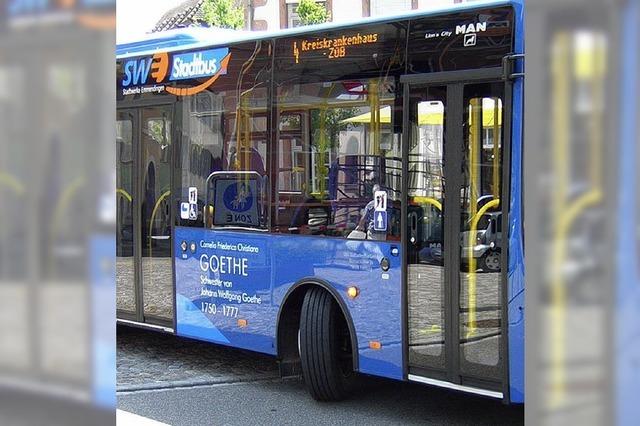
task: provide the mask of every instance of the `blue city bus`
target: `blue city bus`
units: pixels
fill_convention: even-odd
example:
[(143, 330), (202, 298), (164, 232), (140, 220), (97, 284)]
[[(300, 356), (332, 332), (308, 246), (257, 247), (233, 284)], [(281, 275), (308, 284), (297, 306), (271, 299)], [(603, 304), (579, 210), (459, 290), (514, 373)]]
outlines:
[(227, 34), (205, 29), (184, 29), (155, 34), (117, 47), (117, 225), (116, 242), (117, 310), (119, 323), (158, 329), (181, 336), (276, 356), (283, 376), (301, 376), (314, 399), (329, 401), (347, 397), (357, 373), (448, 388), (519, 403), (524, 403), (524, 273), (522, 195), (524, 5), (519, 1), (478, 2), (347, 24), (326, 24), (275, 32)]

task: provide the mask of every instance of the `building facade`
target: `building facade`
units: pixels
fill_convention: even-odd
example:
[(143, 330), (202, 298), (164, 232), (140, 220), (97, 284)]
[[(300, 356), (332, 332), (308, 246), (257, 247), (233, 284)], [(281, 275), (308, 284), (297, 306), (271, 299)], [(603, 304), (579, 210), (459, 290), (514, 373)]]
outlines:
[[(463, 2), (463, 0), (315, 0), (319, 3), (323, 3), (330, 13), (331, 22), (339, 22), (352, 21), (360, 17), (367, 17), (394, 14), (417, 9), (425, 9), (454, 4)], [(248, 11), (247, 28), (253, 30), (273, 30), (296, 27), (301, 24), (296, 10), (301, 0), (247, 0)]]
[[(418, 9), (428, 9), (474, 0), (315, 0), (326, 7), (332, 22), (340, 22), (353, 21), (363, 17), (390, 15)], [(301, 0), (238, 0), (238, 3), (243, 5), (245, 10), (245, 30), (262, 31), (268, 30), (272, 31), (280, 29), (296, 27), (302, 24), (296, 10)], [(173, 7), (164, 13), (160, 19), (149, 30), (155, 32), (184, 27), (205, 25), (202, 10), (205, 0), (178, 0)]]

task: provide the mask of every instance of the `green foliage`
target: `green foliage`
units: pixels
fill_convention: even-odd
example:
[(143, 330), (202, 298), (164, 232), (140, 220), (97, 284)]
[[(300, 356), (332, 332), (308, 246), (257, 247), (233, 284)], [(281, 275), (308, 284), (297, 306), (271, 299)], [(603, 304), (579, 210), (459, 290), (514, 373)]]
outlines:
[(204, 19), (208, 25), (223, 28), (238, 30), (244, 28), (244, 8), (235, 0), (205, 0), (202, 8)]
[(330, 165), (327, 164), (329, 152), (335, 150), (339, 144), (339, 132), (348, 129), (349, 124), (342, 122), (345, 120), (352, 117), (357, 114), (358, 109), (354, 107), (344, 108), (325, 108), (311, 111), (312, 144), (316, 149), (317, 154), (315, 163), (317, 184), (316, 188), (320, 194), (326, 195), (326, 184)]
[(329, 21), (330, 15), (326, 8), (324, 3), (319, 3), (313, 0), (301, 0), (297, 8), (297, 13), (303, 26), (322, 23)]
[(144, 131), (152, 140), (161, 145), (165, 145), (169, 139), (170, 129), (170, 123), (167, 122), (166, 118), (163, 117), (162, 119), (158, 118), (150, 119), (147, 122), (147, 127)]
[(358, 109), (354, 107), (346, 108), (326, 108), (311, 111), (311, 124), (313, 131), (313, 142), (317, 147), (320, 152), (324, 152), (329, 149), (335, 149), (338, 145), (340, 131), (346, 130), (349, 125), (348, 123), (341, 123), (347, 119), (353, 117), (358, 114)]

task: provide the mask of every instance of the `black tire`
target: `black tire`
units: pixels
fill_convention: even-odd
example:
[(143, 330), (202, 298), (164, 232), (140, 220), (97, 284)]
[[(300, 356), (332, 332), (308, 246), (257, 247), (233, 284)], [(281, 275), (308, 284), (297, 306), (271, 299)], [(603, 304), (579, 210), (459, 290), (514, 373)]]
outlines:
[(338, 401), (347, 397), (353, 382), (354, 376), (350, 341), (345, 319), (336, 303), (328, 292), (320, 288), (313, 288), (306, 292), (303, 302), (300, 323), (300, 353), (303, 376), (307, 388), (313, 398), (319, 401)]
[(497, 272), (501, 271), (501, 254), (500, 250), (488, 250), (480, 259), (479, 265), (481, 269), (485, 272)]

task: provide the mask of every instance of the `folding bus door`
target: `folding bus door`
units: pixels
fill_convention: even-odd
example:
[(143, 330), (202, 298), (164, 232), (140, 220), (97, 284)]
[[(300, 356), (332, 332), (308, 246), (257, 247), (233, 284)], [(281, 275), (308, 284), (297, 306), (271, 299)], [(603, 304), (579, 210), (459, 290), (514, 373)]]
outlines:
[(438, 385), (458, 387), (501, 398), (506, 383), (505, 292), (503, 269), (506, 239), (502, 233), (505, 196), (503, 165), (505, 150), (503, 125), (505, 84), (502, 80), (475, 83), (411, 84), (405, 86), (405, 103), (408, 116), (405, 121), (407, 189), (406, 247), (407, 259), (406, 274), (409, 378)]
[(172, 230), (171, 185), (172, 180), (171, 167), (173, 145), (172, 140), (172, 126), (173, 108), (170, 104), (132, 109), (122, 109), (117, 111), (117, 169), (117, 212), (116, 247), (117, 253), (116, 266), (118, 318), (138, 322), (168, 326), (173, 323), (173, 305)]

